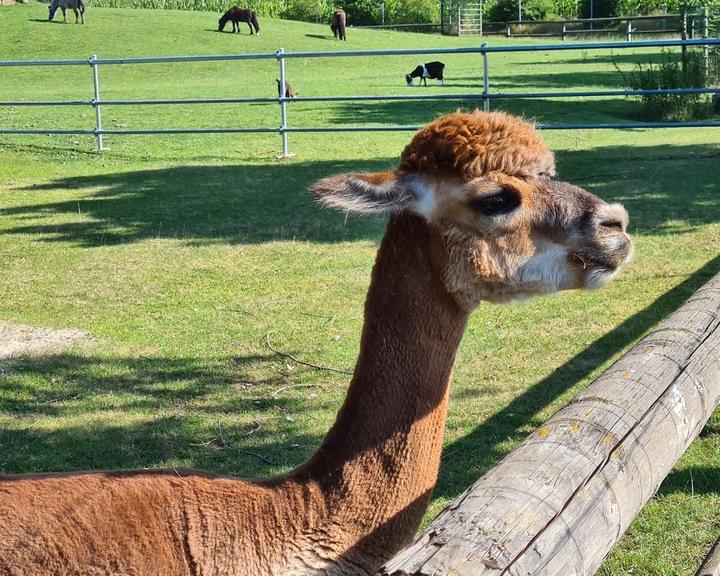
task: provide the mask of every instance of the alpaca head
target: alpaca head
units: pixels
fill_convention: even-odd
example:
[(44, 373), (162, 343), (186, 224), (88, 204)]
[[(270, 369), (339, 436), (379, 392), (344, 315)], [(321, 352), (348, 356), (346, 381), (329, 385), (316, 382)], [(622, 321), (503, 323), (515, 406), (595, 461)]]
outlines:
[(632, 243), (626, 232), (629, 217), (621, 205), (608, 203), (578, 187), (556, 180), (553, 155), (530, 124), (503, 113), (476, 113), (453, 113), (440, 118), (419, 131), (402, 153), (398, 168), (390, 172), (341, 174), (317, 181), (310, 189), (324, 204), (350, 212), (369, 213), (411, 212), (423, 218), (440, 239), (443, 253), (440, 264), (446, 289), (469, 310), (483, 300), (498, 302), (574, 288), (589, 289), (600, 287), (614, 277), (632, 253)]

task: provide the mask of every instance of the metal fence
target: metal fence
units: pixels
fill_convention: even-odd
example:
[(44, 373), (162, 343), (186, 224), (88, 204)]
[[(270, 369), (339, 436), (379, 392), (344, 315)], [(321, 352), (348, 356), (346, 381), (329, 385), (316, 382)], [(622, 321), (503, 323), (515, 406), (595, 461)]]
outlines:
[[(493, 53), (643, 48), (654, 47), (720, 46), (720, 38), (698, 40), (669, 40), (514, 46), (489, 46), (485, 44), (477, 47), (457, 48), (365, 50), (326, 52), (285, 52), (282, 48), (273, 53), (135, 58), (98, 58), (95, 54), (86, 60), (58, 60), (0, 61), (0, 66), (91, 66), (93, 73), (93, 98), (89, 100), (45, 101), (0, 101), (0, 106), (91, 106), (95, 112), (95, 129), (10, 129), (0, 127), (0, 134), (93, 134), (96, 138), (98, 151), (104, 150), (103, 135), (263, 133), (279, 133), (282, 141), (282, 157), (292, 156), (288, 144), (288, 133), (345, 132), (377, 132), (416, 131), (420, 126), (401, 125), (391, 126), (339, 126), (293, 127), (288, 124), (287, 107), (289, 103), (314, 102), (410, 101), (427, 100), (471, 100), (482, 101), (485, 110), (489, 110), (491, 101), (501, 99), (529, 99), (628, 96), (659, 94), (720, 94), (720, 88), (691, 88), (679, 89), (568, 91), (511, 93), (491, 92), (489, 58)], [(326, 96), (287, 98), (284, 93), (275, 98), (213, 98), (134, 100), (105, 100), (101, 98), (99, 67), (104, 66), (136, 64), (143, 65), (158, 63), (275, 59), (279, 65), (280, 86), (284, 86), (287, 78), (285, 66), (287, 60), (305, 58), (372, 57), (390, 55), (427, 55), (432, 54), (481, 54), (483, 61), (483, 92), (445, 94), (353, 96)], [(281, 124), (277, 127), (146, 129), (103, 129), (102, 110), (103, 105), (126, 106), (208, 104), (245, 104), (250, 103), (279, 103)], [(697, 121), (691, 122), (558, 123), (537, 125), (538, 129), (604, 129), (694, 127), (720, 127), (720, 121)]]

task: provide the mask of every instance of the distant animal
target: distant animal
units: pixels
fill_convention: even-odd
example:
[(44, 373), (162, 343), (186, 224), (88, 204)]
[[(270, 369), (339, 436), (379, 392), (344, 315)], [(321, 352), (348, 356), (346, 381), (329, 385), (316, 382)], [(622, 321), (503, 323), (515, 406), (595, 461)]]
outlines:
[(58, 8), (62, 10), (64, 24), (67, 23), (66, 14), (66, 9), (71, 8), (75, 15), (77, 25), (78, 21), (78, 16), (79, 16), (81, 24), (84, 24), (84, 18), (85, 6), (82, 0), (53, 0), (49, 6), (49, 13), (48, 20), (52, 21)]
[(341, 40), (346, 41), (346, 33), (345, 35), (347, 16), (344, 10), (338, 9), (332, 14), (331, 29), (335, 38)]
[(420, 78), (419, 85), (422, 82), (427, 87), (427, 78), (437, 79), (441, 85), (444, 85), (444, 73), (445, 63), (437, 61), (427, 63), (418, 65), (413, 71), (405, 76), (408, 86), (413, 86), (413, 78)]
[(713, 101), (713, 109), (715, 113), (720, 113), (720, 93), (717, 93), (713, 95), (712, 103)]
[[(299, 96), (299, 92), (295, 91), (292, 87), (289, 82), (285, 81), (285, 91), (284, 98), (295, 98)], [(276, 79), (277, 84), (278, 96), (280, 97), (282, 94), (281, 87), (281, 83), (279, 79)]]
[(259, 35), (260, 29), (255, 10), (244, 8), (240, 8), (235, 5), (230, 8), (219, 20), (218, 31), (223, 31), (225, 26), (228, 21), (232, 21), (233, 33), (240, 33), (240, 29), (239, 22), (246, 22), (250, 29), (250, 34)]

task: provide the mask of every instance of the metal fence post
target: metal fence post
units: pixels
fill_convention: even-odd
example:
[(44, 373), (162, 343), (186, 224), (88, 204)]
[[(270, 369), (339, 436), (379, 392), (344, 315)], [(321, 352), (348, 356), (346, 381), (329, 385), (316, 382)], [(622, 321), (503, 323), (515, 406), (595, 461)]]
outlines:
[[(488, 55), (486, 50), (483, 50), (482, 54), (483, 58), (483, 105), (484, 111), (488, 112), (490, 109), (490, 102), (488, 98), (489, 88), (489, 72)], [(480, 47), (484, 49), (488, 47), (487, 43), (483, 43)]]
[(103, 142), (102, 125), (102, 119), (100, 105), (100, 91), (99, 76), (97, 60), (97, 57), (94, 53), (89, 59), (89, 64), (91, 65), (93, 72), (94, 96), (92, 104), (95, 109), (96, 123), (95, 133), (98, 153), (105, 150)]
[[(703, 44), (703, 54), (704, 74), (705, 86), (707, 86), (709, 82), (709, 48), (707, 44)], [(706, 6), (703, 10), (703, 39), (708, 39), (709, 35), (709, 12)]]
[(630, 42), (632, 41), (632, 34), (633, 30), (632, 25), (632, 20), (628, 19), (627, 22), (626, 33), (627, 37), (627, 41)]
[[(684, 4), (682, 5), (681, 12), (682, 27), (681, 34), (681, 40), (687, 40), (688, 36), (688, 16), (686, 8)], [(684, 75), (687, 71), (687, 48), (684, 44), (681, 47), (681, 62), (682, 68)]]
[(290, 153), (288, 147), (287, 122), (286, 83), (286, 77), (284, 49), (280, 48), (276, 53), (280, 69), (280, 83), (278, 89), (278, 100), (280, 105), (281, 115), (281, 123), (280, 130), (282, 141), (282, 153), (277, 159), (289, 158), (295, 155)]

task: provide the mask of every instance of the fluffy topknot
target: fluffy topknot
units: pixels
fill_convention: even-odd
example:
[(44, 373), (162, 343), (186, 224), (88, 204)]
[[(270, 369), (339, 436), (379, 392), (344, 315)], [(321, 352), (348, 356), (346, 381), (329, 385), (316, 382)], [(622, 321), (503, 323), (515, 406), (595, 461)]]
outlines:
[(419, 171), (433, 173), (453, 174), (467, 180), (492, 172), (500, 172), (518, 177), (537, 176), (543, 174), (554, 174), (554, 157), (530, 123), (501, 112), (488, 113), (477, 110), (471, 113), (456, 112), (441, 117), (417, 132), (412, 141), (406, 147), (401, 155), (399, 169), (403, 171)]

